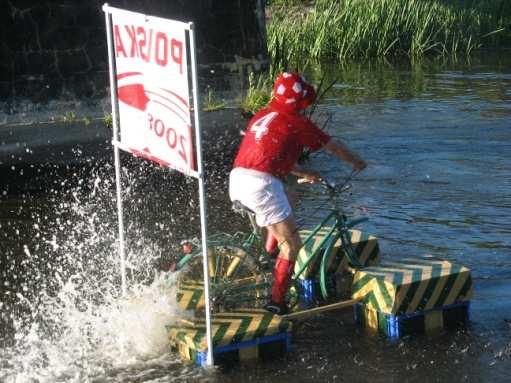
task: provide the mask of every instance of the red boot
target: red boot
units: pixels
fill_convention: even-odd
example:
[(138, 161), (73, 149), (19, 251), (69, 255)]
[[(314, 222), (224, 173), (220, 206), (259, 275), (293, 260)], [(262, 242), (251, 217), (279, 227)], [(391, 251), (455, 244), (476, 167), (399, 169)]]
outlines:
[(271, 301), (267, 308), (270, 311), (280, 315), (284, 314), (287, 310), (285, 303), (285, 295), (288, 289), (291, 278), (294, 268), (295, 262), (279, 257), (276, 262), (274, 270), (274, 280), (272, 288), (272, 294)]

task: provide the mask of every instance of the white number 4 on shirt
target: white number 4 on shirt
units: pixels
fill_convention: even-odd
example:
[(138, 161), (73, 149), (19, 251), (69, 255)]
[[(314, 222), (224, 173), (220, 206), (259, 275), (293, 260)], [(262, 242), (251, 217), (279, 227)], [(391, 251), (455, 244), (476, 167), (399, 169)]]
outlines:
[(255, 132), (255, 138), (256, 140), (260, 140), (263, 136), (267, 134), (268, 130), (268, 126), (271, 122), (278, 114), (277, 112), (271, 112), (264, 116), (259, 119), (253, 123), (250, 129), (251, 132)]

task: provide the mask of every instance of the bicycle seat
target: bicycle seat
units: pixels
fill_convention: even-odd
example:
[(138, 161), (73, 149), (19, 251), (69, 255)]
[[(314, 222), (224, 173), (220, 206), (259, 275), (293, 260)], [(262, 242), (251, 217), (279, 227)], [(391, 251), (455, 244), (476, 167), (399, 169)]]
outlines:
[(232, 208), (235, 212), (240, 213), (248, 213), (254, 215), (256, 213), (249, 208), (241, 203), (240, 201), (236, 200), (232, 202)]
[(244, 205), (239, 201), (235, 200), (232, 205), (232, 209), (237, 213), (242, 214), (247, 214), (247, 215), (252, 226), (254, 232), (259, 233), (260, 233), (260, 229), (257, 224), (255, 216), (256, 216), (255, 212), (251, 210), (251, 209)]

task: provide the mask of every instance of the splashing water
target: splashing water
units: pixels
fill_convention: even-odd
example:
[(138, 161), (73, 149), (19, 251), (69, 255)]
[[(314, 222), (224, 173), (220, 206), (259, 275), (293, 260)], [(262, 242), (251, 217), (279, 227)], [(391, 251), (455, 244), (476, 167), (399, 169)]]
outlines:
[(81, 300), (77, 282), (71, 279), (64, 283), (56, 298), (47, 296), (39, 307), (37, 315), (46, 317), (46, 321), (33, 321), (26, 332), (21, 328), (16, 329), (16, 346), (7, 351), (8, 366), (0, 374), (6, 382), (33, 381), (50, 381), (89, 377), (102, 375), (108, 370), (128, 367), (146, 361), (158, 358), (168, 353), (168, 339), (165, 327), (188, 315), (177, 308), (175, 302), (175, 276), (160, 273), (149, 286), (137, 285), (132, 288), (128, 297), (104, 296), (104, 303), (97, 305)]
[(1, 306), (5, 313), (9, 313), (14, 335), (10, 346), (3, 348), (0, 364), (0, 382), (21, 382), (88, 381), (148, 363), (163, 366), (173, 363), (177, 358), (170, 355), (166, 327), (189, 315), (176, 305), (176, 273), (154, 271), (154, 260), (160, 258), (162, 250), (145, 238), (143, 231), (133, 225), (129, 228), (132, 240), (127, 256), (131, 282), (127, 297), (120, 297), (119, 272), (115, 222), (111, 222), (113, 201), (110, 181), (95, 177), (91, 193), (78, 188), (71, 191), (69, 201), (56, 192), (54, 203), (59, 206), (51, 215), (32, 213), (35, 234), (34, 243), (23, 245), (24, 282), (13, 298), (15, 309)]

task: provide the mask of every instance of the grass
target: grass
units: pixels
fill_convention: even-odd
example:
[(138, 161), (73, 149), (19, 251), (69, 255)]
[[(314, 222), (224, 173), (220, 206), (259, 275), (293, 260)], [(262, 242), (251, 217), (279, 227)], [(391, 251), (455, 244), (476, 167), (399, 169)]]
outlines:
[(104, 121), (105, 126), (108, 128), (112, 128), (113, 126), (113, 122), (112, 115), (110, 114), (106, 114), (103, 119)]
[(253, 114), (268, 103), (271, 96), (272, 76), (265, 73), (255, 74), (251, 72), (248, 79), (248, 86), (246, 94), (241, 103), (242, 110), (245, 115), (249, 115)]
[(266, 2), (269, 4), (267, 5), (274, 6), (292, 6), (308, 4), (313, 3), (313, 1), (309, 0), (270, 0)]
[(303, 6), (274, 5), (270, 10), (271, 18), (267, 26), (268, 46), (273, 68), (286, 68), (291, 65), (303, 69), (310, 61), (326, 60), (339, 62), (377, 57), (386, 58), (398, 56), (407, 56), (412, 59), (426, 56), (469, 55), (476, 49), (511, 46), (511, 1), (507, 0), (337, 0), (318, 0), (303, 13)]
[[(275, 77), (273, 74), (266, 72), (255, 74), (252, 71), (249, 75), (247, 92), (241, 103), (241, 106), (243, 114), (249, 116), (255, 114), (258, 110), (267, 105), (270, 100), (273, 81)], [(333, 79), (327, 79), (326, 77), (322, 77), (319, 83), (315, 85), (317, 95), (313, 104), (307, 108), (306, 116), (311, 117), (314, 113), (317, 105), (326, 94), (331, 91), (337, 80)]]
[(205, 96), (203, 100), (203, 111), (214, 111), (218, 110), (223, 109), (227, 106), (226, 102), (218, 97), (215, 93), (211, 87), (208, 87)]
[(321, 63), (332, 62), (343, 64), (348, 63), (366, 62), (375, 58), (384, 61), (395, 58), (407, 57), (412, 63), (427, 58), (455, 59), (469, 56), (477, 50), (490, 48), (511, 47), (511, 1), (507, 0), (317, 0), (313, 2), (297, 0), (272, 0), (268, 9), (268, 21), (267, 25), (268, 47), (271, 63), (269, 73), (251, 79), (242, 107), (246, 113), (252, 113), (264, 105), (269, 97), (271, 84), (277, 73), (286, 70), (297, 70), (301, 72), (317, 71)]
[(68, 111), (62, 116), (60, 120), (63, 122), (72, 122), (76, 121), (77, 117), (75, 112), (73, 111)]

